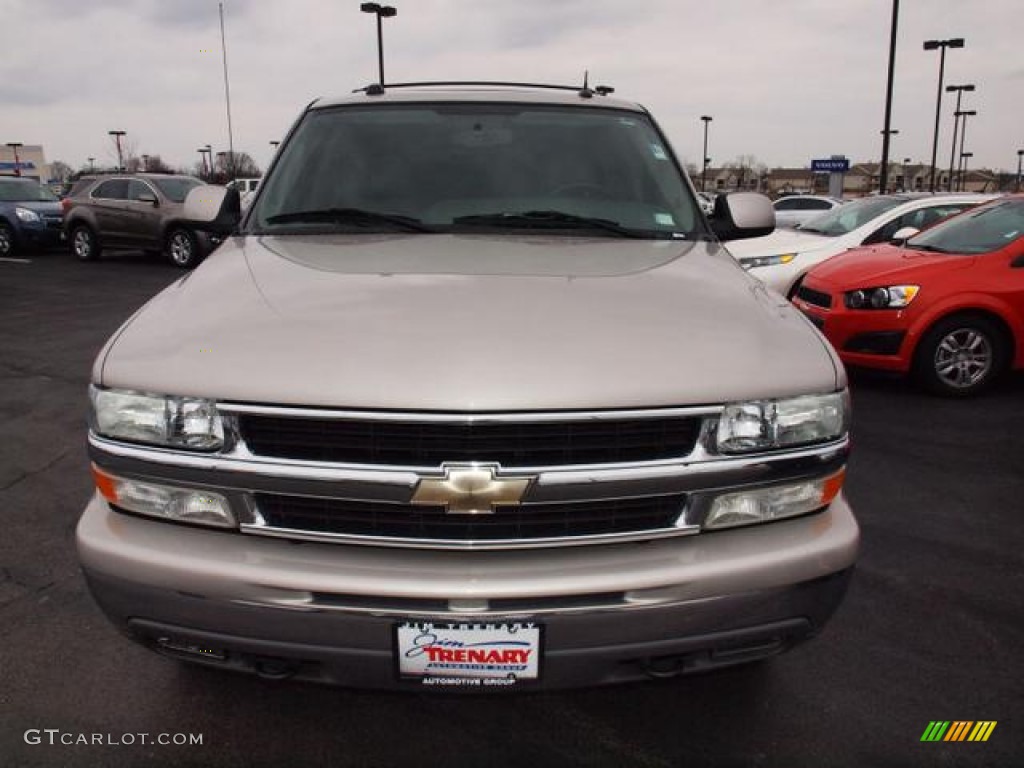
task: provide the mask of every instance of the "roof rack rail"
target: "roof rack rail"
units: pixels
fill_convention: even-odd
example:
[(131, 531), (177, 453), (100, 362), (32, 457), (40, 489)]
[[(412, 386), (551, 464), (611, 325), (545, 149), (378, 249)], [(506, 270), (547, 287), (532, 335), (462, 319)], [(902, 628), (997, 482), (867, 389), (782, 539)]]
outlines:
[(582, 87), (575, 85), (567, 85), (496, 81), (429, 81), (394, 83), (381, 84), (376, 83), (354, 90), (353, 93), (364, 92), (368, 95), (383, 95), (387, 89), (398, 88), (433, 87), (444, 86), (475, 86), (546, 89), (552, 90), (575, 91), (583, 98), (592, 98), (595, 94), (603, 96), (613, 93), (615, 88), (608, 86), (595, 86), (592, 90), (585, 82)]

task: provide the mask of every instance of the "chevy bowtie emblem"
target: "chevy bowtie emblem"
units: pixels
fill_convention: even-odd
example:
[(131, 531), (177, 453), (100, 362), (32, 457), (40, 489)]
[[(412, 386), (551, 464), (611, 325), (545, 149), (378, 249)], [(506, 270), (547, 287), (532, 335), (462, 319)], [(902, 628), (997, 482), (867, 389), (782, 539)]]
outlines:
[(497, 506), (519, 504), (532, 479), (531, 477), (497, 478), (497, 466), (446, 466), (444, 478), (420, 478), (410, 503), (422, 505), (440, 505), (445, 507), (448, 514), (494, 514)]

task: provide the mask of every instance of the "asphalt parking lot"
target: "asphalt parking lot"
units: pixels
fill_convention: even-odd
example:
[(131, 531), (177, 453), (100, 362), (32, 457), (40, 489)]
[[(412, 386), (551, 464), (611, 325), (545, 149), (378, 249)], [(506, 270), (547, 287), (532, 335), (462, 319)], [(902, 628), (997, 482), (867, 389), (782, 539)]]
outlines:
[[(984, 398), (963, 402), (934, 399), (889, 378), (854, 378), (854, 448), (846, 490), (863, 528), (863, 553), (846, 600), (822, 637), (766, 664), (696, 677), (566, 693), (484, 697), (378, 694), (266, 681), (183, 667), (131, 645), (115, 632), (91, 601), (78, 570), (73, 545), (74, 525), (91, 489), (85, 445), (86, 387), (92, 360), (109, 334), (151, 295), (181, 274), (156, 257), (121, 253), (92, 264), (80, 264), (62, 252), (32, 255), (30, 263), (0, 262), (0, 586), (0, 765), (323, 765), (346, 766), (435, 765), (786, 766), (1019, 765), (1024, 748), (1024, 522), (1024, 376), (1012, 376)], [(921, 735), (932, 720), (998, 722), (985, 743), (921, 743)], [(161, 735), (201, 735), (202, 745), (142, 743)], [(106, 744), (81, 743), (101, 733)]]

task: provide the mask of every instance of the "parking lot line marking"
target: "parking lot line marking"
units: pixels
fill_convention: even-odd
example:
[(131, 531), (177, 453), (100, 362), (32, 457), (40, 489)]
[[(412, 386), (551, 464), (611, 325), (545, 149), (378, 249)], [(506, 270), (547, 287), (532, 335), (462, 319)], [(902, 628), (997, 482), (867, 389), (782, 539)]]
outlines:
[(26, 264), (31, 263), (31, 259), (22, 259), (10, 257), (0, 257), (0, 261), (5, 262), (17, 263), (21, 263)]

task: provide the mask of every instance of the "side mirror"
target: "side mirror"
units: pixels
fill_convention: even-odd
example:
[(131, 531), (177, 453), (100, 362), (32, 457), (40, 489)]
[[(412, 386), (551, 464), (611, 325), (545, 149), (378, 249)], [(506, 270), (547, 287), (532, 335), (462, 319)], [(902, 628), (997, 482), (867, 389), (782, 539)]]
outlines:
[(151, 192), (143, 192), (136, 196), (137, 201), (151, 204), (154, 207), (158, 207), (159, 203), (155, 195)]
[(714, 211), (710, 221), (714, 232), (721, 241), (728, 241), (757, 237), (769, 234), (775, 229), (775, 213), (770, 199), (763, 194), (752, 192), (735, 192), (715, 197)]
[(241, 218), (240, 196), (237, 190), (213, 185), (204, 185), (193, 188), (185, 198), (183, 219), (195, 229), (226, 237), (235, 230)]
[(896, 231), (890, 238), (890, 242), (894, 244), (901, 245), (921, 231), (919, 229), (911, 226), (907, 226)]

